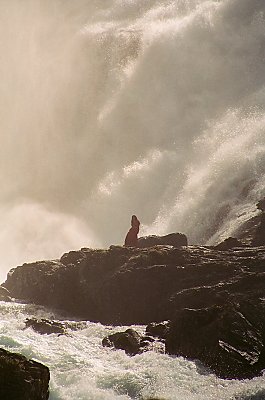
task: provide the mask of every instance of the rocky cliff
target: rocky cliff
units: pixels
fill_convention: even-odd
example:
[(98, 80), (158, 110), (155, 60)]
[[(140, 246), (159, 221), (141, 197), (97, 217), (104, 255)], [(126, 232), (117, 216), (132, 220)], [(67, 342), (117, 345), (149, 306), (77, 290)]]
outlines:
[(23, 300), (62, 310), (70, 316), (117, 325), (146, 324), (170, 319), (165, 339), (166, 351), (170, 354), (175, 354), (200, 360), (219, 376), (226, 378), (250, 378), (260, 373), (265, 367), (265, 325), (264, 321), (265, 309), (265, 246), (255, 247), (242, 244), (237, 240), (230, 239), (220, 246), (215, 247), (203, 246), (178, 247), (170, 245), (158, 245), (151, 247), (136, 248), (113, 246), (105, 250), (84, 248), (78, 251), (72, 251), (63, 255), (60, 260), (42, 261), (23, 265), (11, 270), (3, 287), (9, 290), (12, 297)]
[(25, 357), (19, 354), (9, 352), (0, 348), (0, 400), (47, 400), (49, 397), (49, 382), (50, 376), (49, 369), (45, 366), (33, 360), (29, 360)]
[(11, 270), (4, 285), (10, 292), (12, 297), (63, 310), (73, 316), (111, 324), (145, 324), (172, 318), (178, 310), (185, 308), (202, 308), (216, 306), (245, 299), (265, 298), (265, 247), (239, 247), (224, 251), (202, 246), (190, 246), (186, 248), (159, 245), (154, 247), (141, 249), (112, 246), (107, 250), (82, 249), (64, 254), (60, 260), (50, 261), (42, 261), (23, 265)]

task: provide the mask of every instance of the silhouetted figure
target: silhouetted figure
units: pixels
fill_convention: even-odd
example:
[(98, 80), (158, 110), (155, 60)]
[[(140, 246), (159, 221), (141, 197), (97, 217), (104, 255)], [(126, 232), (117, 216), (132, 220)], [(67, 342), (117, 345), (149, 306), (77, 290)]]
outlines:
[(132, 215), (131, 222), (131, 227), (126, 236), (124, 245), (130, 247), (137, 247), (138, 245), (138, 237), (140, 222), (135, 215)]

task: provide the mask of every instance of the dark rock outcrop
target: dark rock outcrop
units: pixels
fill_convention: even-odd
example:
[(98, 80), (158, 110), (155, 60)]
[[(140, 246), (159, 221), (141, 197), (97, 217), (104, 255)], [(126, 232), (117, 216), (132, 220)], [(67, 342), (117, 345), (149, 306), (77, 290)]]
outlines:
[(52, 321), (45, 319), (27, 318), (25, 322), (26, 329), (30, 327), (37, 332), (41, 334), (53, 334), (51, 333), (60, 334), (66, 334), (67, 332), (65, 326), (61, 323), (57, 321)]
[[(157, 323), (167, 320), (171, 321), (168, 336), (165, 328), (164, 336), (169, 354), (179, 354), (192, 358), (198, 358), (215, 371), (219, 376), (244, 378), (258, 375), (265, 367), (263, 349), (265, 345), (264, 330), (260, 320), (265, 318), (261, 312), (265, 295), (265, 247), (236, 247), (224, 251), (205, 246), (178, 247), (159, 245), (151, 248), (137, 248), (112, 246), (107, 250), (84, 249), (64, 255), (61, 260), (26, 264), (11, 271), (4, 285), (10, 292), (13, 297), (55, 308), (59, 308), (77, 317), (109, 324), (124, 325)], [(151, 332), (147, 331), (146, 338), (140, 338), (140, 349), (150, 343)], [(255, 319), (252, 313), (260, 316)]]
[(236, 232), (234, 232), (236, 238), (238, 238), (243, 244), (256, 247), (265, 245), (265, 198), (263, 198), (255, 205), (260, 212), (255, 215), (239, 226)]
[(25, 357), (19, 354), (9, 352), (0, 348), (0, 400), (47, 400), (49, 397), (49, 380), (50, 378), (49, 369), (45, 366), (35, 361), (29, 360)]
[(147, 351), (153, 351), (161, 353), (165, 353), (165, 345), (158, 340), (151, 336), (143, 336), (133, 329), (128, 329), (124, 332), (119, 332), (109, 335), (102, 340), (102, 345), (105, 347), (113, 347), (116, 349), (120, 349), (125, 351), (127, 355), (133, 356)]
[(110, 335), (106, 337), (102, 340), (102, 345), (105, 347), (113, 347), (117, 349), (121, 349), (125, 351), (127, 355), (135, 355), (139, 353), (140, 352), (141, 342), (141, 335), (133, 329), (128, 329), (124, 332), (118, 332)]
[(215, 249), (218, 250), (228, 250), (237, 247), (242, 247), (243, 245), (243, 243), (239, 240), (235, 238), (231, 237), (229, 237), (222, 242), (215, 246)]
[(12, 299), (10, 295), (10, 293), (5, 287), (1, 286), (0, 287), (0, 301), (4, 301), (8, 302), (13, 300)]
[(265, 301), (260, 300), (258, 304), (242, 300), (241, 304), (237, 303), (228, 304), (222, 307), (218, 306), (201, 309), (184, 309), (177, 312), (175, 317), (170, 326), (166, 341), (166, 350), (169, 354), (180, 355), (194, 359), (198, 359), (215, 372), (219, 377), (233, 379), (251, 378), (259, 374), (265, 367), (265, 323), (264, 319), (265, 309)]
[(261, 199), (256, 205), (257, 209), (261, 210), (263, 213), (265, 210), (265, 198)]
[(253, 245), (251, 246), (261, 246), (265, 245), (265, 212), (263, 212), (260, 216), (260, 220), (259, 225), (258, 225), (256, 230), (251, 244)]
[(186, 235), (185, 235), (181, 233), (172, 233), (164, 236), (149, 235), (151, 236), (140, 237), (138, 240), (138, 247), (141, 248), (145, 248), (152, 247), (158, 245), (170, 245), (176, 247), (188, 246), (188, 241)]
[(146, 330), (146, 335), (150, 335), (154, 337), (158, 337), (158, 338), (163, 340), (166, 339), (169, 330), (170, 322), (168, 321), (162, 321), (164, 322), (156, 323), (151, 323), (147, 325)]
[(11, 271), (4, 285), (10, 292), (12, 297), (54, 308), (61, 309), (70, 314), (77, 317), (109, 324), (147, 324), (171, 319), (174, 315), (175, 311), (184, 308), (202, 308), (225, 304), (229, 299), (243, 295), (247, 298), (265, 297), (265, 247), (255, 248), (249, 247), (232, 249), (225, 251), (218, 251), (207, 247), (195, 246), (180, 249), (169, 246), (157, 246), (146, 249), (142, 249), (114, 246), (107, 250), (100, 250), (82, 249), (79, 253), (76, 264), (69, 263), (69, 258), (65, 254), (61, 260), (25, 264)]

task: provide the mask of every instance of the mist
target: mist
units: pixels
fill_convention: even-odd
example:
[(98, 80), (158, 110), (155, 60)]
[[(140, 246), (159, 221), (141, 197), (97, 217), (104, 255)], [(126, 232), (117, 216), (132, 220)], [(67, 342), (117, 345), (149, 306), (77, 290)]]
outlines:
[(163, 234), (179, 231), (187, 235), (190, 243), (214, 243), (232, 233), (243, 220), (256, 213), (255, 202), (265, 195), (265, 127), (265, 58), (265, 3), (261, 0), (179, 0), (175, 1), (109, 0), (102, 2), (87, 0), (64, 1), (26, 0), (0, 0), (0, 128), (1, 140), (0, 155), (1, 275), (2, 281), (10, 268), (24, 262), (45, 258), (57, 258), (66, 250), (83, 247), (99, 247), (122, 243), (130, 223), (131, 214), (136, 214), (141, 222), (141, 234)]

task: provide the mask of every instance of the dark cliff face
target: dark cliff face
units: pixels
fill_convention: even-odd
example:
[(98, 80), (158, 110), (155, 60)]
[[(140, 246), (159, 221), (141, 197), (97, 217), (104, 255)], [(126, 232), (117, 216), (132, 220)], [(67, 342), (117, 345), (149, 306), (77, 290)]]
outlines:
[(19, 354), (9, 352), (3, 349), (0, 349), (0, 378), (1, 382), (0, 387), (0, 398), (3, 400), (47, 400), (49, 397), (49, 384), (50, 376), (49, 369), (45, 366), (33, 360), (29, 360), (25, 357)]
[(98, 250), (84, 249), (66, 254), (60, 260), (25, 264), (11, 271), (4, 285), (10, 292), (13, 297), (55, 308), (61, 309), (74, 316), (90, 320), (113, 324), (143, 324), (172, 318), (177, 310), (184, 308), (200, 308), (223, 304), (243, 296), (250, 299), (265, 296), (265, 248), (236, 248), (225, 251), (220, 251), (206, 247), (194, 246), (179, 249), (171, 246), (157, 246), (146, 249), (136, 249), (113, 246), (107, 250)]
[(170, 320), (165, 341), (167, 353), (200, 360), (219, 376), (225, 378), (250, 378), (259, 374), (265, 367), (265, 323), (265, 247), (236, 247), (226, 250), (220, 250), (204, 246), (178, 247), (159, 245), (148, 248), (136, 248), (112, 246), (107, 250), (82, 249), (65, 254), (60, 260), (39, 262), (23, 265), (11, 271), (4, 285), (10, 292), (13, 297), (63, 310), (70, 316), (117, 325), (145, 324), (157, 321)]

